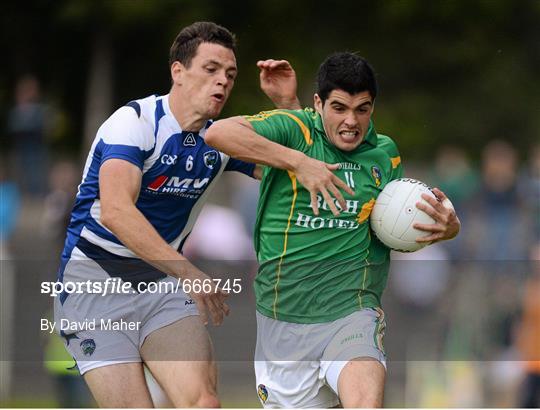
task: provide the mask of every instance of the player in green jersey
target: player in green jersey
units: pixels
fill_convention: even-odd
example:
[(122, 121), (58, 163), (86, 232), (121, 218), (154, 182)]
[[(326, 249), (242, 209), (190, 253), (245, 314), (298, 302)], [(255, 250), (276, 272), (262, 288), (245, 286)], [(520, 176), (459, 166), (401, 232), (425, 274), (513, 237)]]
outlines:
[[(267, 165), (262, 177), (254, 246), (261, 266), (255, 281), (258, 331), (255, 364), (259, 396), (265, 407), (329, 407), (337, 405), (339, 400), (344, 407), (377, 407), (382, 405), (385, 374), (385, 355), (382, 345), (385, 323), (380, 300), (388, 278), (389, 250), (371, 234), (369, 224), (369, 216), (378, 194), (388, 182), (402, 175), (401, 159), (395, 143), (390, 137), (377, 133), (371, 120), (377, 88), (373, 70), (362, 57), (349, 53), (339, 53), (329, 57), (320, 67), (318, 75), (318, 90), (314, 98), (315, 110), (277, 110), (219, 121), (207, 131), (206, 142), (235, 157)], [(450, 239), (457, 235), (461, 224), (453, 210), (442, 205), (446, 197), (440, 190), (433, 190), (439, 201), (425, 197), (426, 204), (416, 205), (435, 219), (436, 224), (416, 226), (428, 233), (418, 241), (436, 241)]]

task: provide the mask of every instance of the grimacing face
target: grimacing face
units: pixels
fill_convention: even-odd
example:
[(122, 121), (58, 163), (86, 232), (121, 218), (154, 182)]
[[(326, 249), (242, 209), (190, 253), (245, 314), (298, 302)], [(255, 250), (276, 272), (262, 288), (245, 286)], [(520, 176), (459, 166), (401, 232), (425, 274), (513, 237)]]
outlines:
[(324, 104), (316, 93), (314, 97), (314, 106), (321, 116), (326, 134), (331, 143), (341, 150), (346, 151), (351, 151), (358, 147), (363, 140), (368, 130), (370, 120), (374, 107), (374, 102), (369, 92), (365, 91), (352, 95), (340, 89), (336, 89), (331, 91)]
[(204, 42), (200, 44), (195, 55), (192, 59), (190, 66), (186, 67), (176, 60), (171, 66), (171, 73), (174, 83), (182, 87), (182, 97), (188, 99), (195, 112), (203, 118), (209, 119), (217, 117), (220, 113), (232, 90), (237, 74), (237, 68), (235, 56), (232, 50), (218, 44)]

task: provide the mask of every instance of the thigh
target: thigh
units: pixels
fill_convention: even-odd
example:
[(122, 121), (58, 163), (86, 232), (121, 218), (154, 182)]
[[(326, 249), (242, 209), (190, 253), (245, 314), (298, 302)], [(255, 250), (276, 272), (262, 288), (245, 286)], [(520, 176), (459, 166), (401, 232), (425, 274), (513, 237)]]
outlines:
[(321, 325), (309, 325), (283, 322), (272, 319), (257, 313), (257, 340), (254, 365), (256, 377), (257, 393), (261, 402), (265, 408), (301, 408), (332, 407), (338, 403), (337, 397), (324, 383), (319, 376), (320, 370), (320, 358), (324, 349), (324, 332), (319, 332)]
[(111, 330), (112, 323), (123, 320), (132, 321), (134, 310), (125, 306), (129, 304), (129, 296), (119, 297), (112, 295), (105, 297), (94, 294), (73, 294), (62, 304), (58, 298), (54, 301), (56, 330), (63, 339), (66, 349), (76, 362), (79, 370), (82, 375), (91, 370), (113, 364), (126, 363), (136, 363), (141, 362), (138, 343), (139, 339), (139, 332), (135, 330)]
[(216, 366), (213, 360), (212, 347), (208, 332), (198, 316), (189, 316), (152, 332), (146, 338), (141, 348), (141, 355), (149, 370), (175, 406), (180, 407), (189, 407), (199, 404), (206, 404), (202, 407), (213, 407), (215, 403), (217, 376)]
[(384, 387), (386, 371), (383, 365), (378, 361), (372, 358), (366, 357), (361, 357), (347, 362), (340, 372), (338, 380), (338, 392), (341, 403), (344, 408), (363, 408), (367, 407), (372, 408), (381, 408), (383, 403)]
[(120, 364), (113, 364), (93, 369), (88, 371), (84, 374), (84, 378), (90, 389), (99, 407), (112, 408), (152, 408), (153, 404), (145, 381), (142, 364), (140, 363), (124, 363)]
[(386, 369), (385, 364), (385, 356), (382, 343), (385, 327), (384, 314), (382, 310), (369, 308), (358, 311), (333, 323), (332, 328), (334, 335), (325, 351), (321, 365), (321, 373), (327, 383), (339, 396), (344, 406), (356, 404), (360, 407), (375, 407), (382, 404), (382, 399)]

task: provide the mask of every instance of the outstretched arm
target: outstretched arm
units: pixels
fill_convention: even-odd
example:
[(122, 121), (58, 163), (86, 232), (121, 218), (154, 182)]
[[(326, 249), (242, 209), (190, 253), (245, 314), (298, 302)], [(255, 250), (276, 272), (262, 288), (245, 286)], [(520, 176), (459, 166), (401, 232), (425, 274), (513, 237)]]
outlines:
[(260, 70), (260, 86), (263, 91), (271, 100), (277, 109), (301, 109), (300, 103), (297, 97), (297, 80), (295, 72), (290, 63), (285, 60), (277, 60), (269, 59), (256, 62)]
[[(211, 279), (199, 270), (165, 241), (135, 205), (140, 188), (142, 174), (138, 167), (128, 161), (114, 158), (104, 162), (99, 171), (99, 181), (101, 212), (101, 223), (111, 231), (128, 248), (141, 258), (166, 274), (185, 280), (186, 279), (192, 282), (196, 279), (202, 281)], [(215, 324), (221, 324), (224, 315), (228, 315), (229, 309), (224, 302), (226, 295), (218, 290), (214, 290), (209, 293), (199, 293), (191, 292), (190, 295), (197, 304), (202, 319), (206, 324), (208, 313)]]
[(344, 210), (346, 206), (345, 201), (339, 190), (339, 188), (354, 196), (354, 191), (332, 172), (338, 168), (339, 164), (330, 164), (308, 157), (303, 153), (271, 141), (256, 133), (250, 123), (242, 117), (234, 117), (215, 122), (208, 130), (205, 136), (205, 142), (219, 150), (235, 158), (250, 162), (267, 165), (294, 173), (301, 184), (310, 192), (311, 202), (315, 215), (318, 215), (317, 194), (320, 193), (329, 205), (333, 213), (337, 216), (339, 212), (330, 196), (337, 199)]

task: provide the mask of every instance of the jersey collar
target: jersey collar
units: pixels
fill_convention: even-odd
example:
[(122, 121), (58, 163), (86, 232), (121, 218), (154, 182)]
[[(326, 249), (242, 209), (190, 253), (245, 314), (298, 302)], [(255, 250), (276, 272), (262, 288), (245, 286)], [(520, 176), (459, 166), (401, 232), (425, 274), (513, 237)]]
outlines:
[[(164, 111), (166, 114), (171, 120), (175, 125), (179, 132), (183, 132), (183, 131), (180, 125), (172, 113), (170, 109), (169, 102), (169, 94), (162, 96), (162, 102)], [(198, 134), (203, 138), (207, 130), (212, 123), (213, 122), (210, 118), (205, 124), (198, 132)]]

